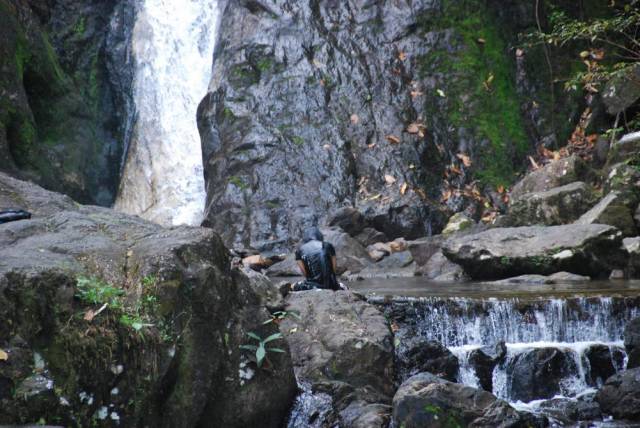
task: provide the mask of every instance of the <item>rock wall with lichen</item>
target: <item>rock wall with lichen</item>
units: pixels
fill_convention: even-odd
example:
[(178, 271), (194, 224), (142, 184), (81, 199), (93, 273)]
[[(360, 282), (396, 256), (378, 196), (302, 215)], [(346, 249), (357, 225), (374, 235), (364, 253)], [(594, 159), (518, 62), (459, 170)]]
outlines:
[(80, 201), (108, 205), (113, 202), (118, 184), (123, 147), (122, 138), (125, 121), (122, 107), (130, 96), (128, 91), (127, 32), (131, 26), (131, 5), (116, 0), (79, 2), (74, 0), (40, 1), (29, 0), (1, 0), (0, 5), (0, 133), (0, 170), (34, 180), (48, 188), (65, 193)]
[[(548, 17), (547, 2), (531, 2), (476, 0), (431, 0), (388, 2), (367, 0), (333, 1), (246, 0), (228, 3), (224, 11), (210, 90), (200, 105), (198, 119), (202, 138), (208, 198), (205, 224), (220, 232), (228, 244), (250, 246), (263, 250), (286, 247), (296, 241), (303, 226), (324, 222), (331, 212), (342, 206), (354, 206), (363, 213), (368, 223), (391, 238), (413, 238), (439, 232), (448, 214), (463, 210), (478, 218), (484, 208), (471, 198), (474, 186), (489, 195), (499, 186), (510, 185), (527, 164), (526, 157), (539, 141), (549, 145), (567, 138), (572, 118), (582, 110), (568, 102), (566, 93), (550, 88), (550, 74), (545, 72), (545, 53), (540, 47), (522, 48), (519, 35), (534, 28)], [(460, 189), (441, 203), (442, 191), (448, 187)]]

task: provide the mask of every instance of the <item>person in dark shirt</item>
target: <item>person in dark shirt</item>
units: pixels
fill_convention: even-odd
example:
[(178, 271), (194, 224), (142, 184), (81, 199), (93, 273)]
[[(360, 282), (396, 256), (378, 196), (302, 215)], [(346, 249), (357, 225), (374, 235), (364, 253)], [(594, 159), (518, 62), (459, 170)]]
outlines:
[(305, 281), (299, 282), (293, 286), (293, 291), (299, 291), (317, 288), (324, 289), (339, 290), (341, 287), (336, 278), (336, 254), (335, 249), (332, 244), (325, 242), (322, 234), (317, 227), (311, 227), (304, 231), (301, 246), (295, 251), (295, 258), (302, 273), (306, 277)]

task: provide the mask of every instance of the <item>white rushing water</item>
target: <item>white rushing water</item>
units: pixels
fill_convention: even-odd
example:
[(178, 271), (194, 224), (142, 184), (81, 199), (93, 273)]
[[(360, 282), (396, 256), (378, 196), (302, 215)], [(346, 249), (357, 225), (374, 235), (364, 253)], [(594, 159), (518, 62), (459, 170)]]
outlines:
[(133, 89), (135, 117), (126, 160), (115, 208), (121, 211), (138, 215), (164, 225), (197, 224), (201, 221), (205, 202), (205, 194), (200, 139), (196, 122), (197, 105), (206, 93), (211, 75), (213, 52), (219, 19), (218, 0), (138, 0), (132, 40), (135, 69)]

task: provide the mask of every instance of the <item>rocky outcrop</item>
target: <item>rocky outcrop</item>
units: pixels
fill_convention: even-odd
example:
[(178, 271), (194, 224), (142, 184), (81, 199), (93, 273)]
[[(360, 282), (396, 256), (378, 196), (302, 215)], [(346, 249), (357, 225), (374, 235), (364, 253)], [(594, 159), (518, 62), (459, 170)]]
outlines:
[(443, 246), (443, 252), (452, 261), (462, 266), (467, 274), (474, 278), (483, 279), (494, 279), (510, 277), (525, 274), (540, 274), (545, 275), (563, 271), (595, 277), (604, 277), (618, 264), (625, 264), (625, 256), (620, 248), (622, 240), (621, 232), (610, 226), (594, 224), (585, 225), (573, 224), (562, 226), (534, 226), (514, 228), (497, 228), (466, 236), (447, 240)]
[(446, 381), (428, 373), (420, 373), (410, 378), (402, 384), (393, 399), (393, 417), (395, 426), (399, 426), (408, 428), (465, 426), (470, 427), (490, 426), (494, 427), (527, 426), (537, 427), (547, 425), (542, 421), (530, 414), (518, 412), (507, 403), (498, 399), (491, 393), (459, 384)]
[(511, 205), (509, 212), (509, 222), (512, 226), (543, 225), (555, 225), (571, 223), (577, 219), (591, 208), (595, 202), (595, 197), (590, 186), (582, 182), (576, 182), (541, 192), (525, 193)]
[[(423, 0), (411, 2), (313, 2), (229, 2), (224, 11), (210, 91), (201, 103), (198, 114), (204, 157), (208, 196), (205, 224), (219, 231), (226, 241), (260, 249), (291, 247), (305, 225), (327, 222), (337, 225), (350, 219), (330, 216), (337, 208), (358, 209), (367, 225), (393, 239), (402, 236), (410, 240), (441, 231), (447, 218), (438, 204), (445, 174), (456, 187), (480, 178), (487, 185), (510, 180), (529, 149), (527, 130), (548, 137), (549, 127), (539, 112), (520, 116), (519, 94), (528, 99), (524, 104), (538, 106), (542, 98), (531, 95), (544, 85), (530, 82), (545, 78), (545, 73), (531, 72), (539, 57), (519, 55), (517, 77), (507, 45), (519, 33), (535, 23), (533, 6), (486, 2), (463, 3)], [(477, 204), (456, 193), (446, 203), (451, 210), (478, 213)], [(488, 91), (496, 90), (496, 96), (488, 96), (484, 84), (489, 78)], [(469, 67), (457, 67), (457, 63), (474, 64)], [(515, 26), (510, 12), (519, 17)], [(522, 82), (522, 92), (515, 89)]]
[(596, 398), (604, 414), (612, 415), (616, 419), (620, 419), (632, 421), (640, 421), (640, 368), (634, 368), (616, 374), (608, 379), (603, 387), (599, 390)]
[(270, 342), (267, 347), (283, 347), (284, 353), (269, 352), (260, 369), (256, 364), (255, 351), (241, 350), (240, 345), (258, 344), (246, 334), (250, 332), (263, 339), (279, 331), (275, 324), (262, 324), (270, 315), (264, 308), (267, 293), (255, 294), (250, 279), (239, 271), (231, 270), (226, 249), (217, 235), (208, 229), (181, 227), (167, 230), (142, 220), (102, 208), (77, 205), (68, 198), (0, 174), (0, 206), (22, 207), (34, 213), (32, 219), (0, 224), (0, 351), (0, 383), (3, 391), (13, 390), (21, 392), (15, 395), (0, 393), (0, 424), (26, 424), (41, 419), (67, 425), (111, 424), (183, 427), (206, 423), (217, 426), (280, 426), (297, 391), (287, 344), (280, 338)]
[(69, 194), (79, 201), (108, 205), (113, 202), (119, 179), (119, 168), (123, 152), (122, 133), (125, 121), (120, 112), (129, 94), (128, 64), (125, 52), (126, 31), (130, 29), (133, 5), (127, 2), (94, 0), (88, 1), (64, 0), (53, 2), (18, 0), (1, 0), (0, 5), (0, 55), (4, 58), (0, 73), (0, 170), (35, 180), (47, 188)]
[(628, 357), (627, 368), (630, 369), (640, 367), (640, 318), (635, 318), (626, 325), (624, 333), (624, 344)]
[(391, 397), (394, 391), (393, 337), (385, 318), (377, 308), (347, 291), (337, 291), (317, 290), (291, 293), (287, 299), (286, 311), (300, 315), (286, 317), (281, 325), (292, 352), (294, 367), (298, 380), (312, 384), (313, 390), (330, 394), (337, 415), (333, 415), (346, 427), (385, 426), (389, 419)]
[(623, 74), (610, 80), (605, 86), (602, 97), (608, 113), (613, 115), (621, 113), (632, 105), (640, 98), (640, 65), (630, 66)]
[(514, 186), (510, 193), (512, 203), (522, 200), (527, 193), (545, 192), (551, 189), (586, 179), (590, 173), (588, 165), (577, 155), (572, 155), (570, 157), (553, 161), (541, 168), (528, 174)]
[(402, 382), (408, 378), (421, 372), (428, 372), (447, 380), (455, 382), (457, 378), (459, 369), (459, 361), (448, 349), (438, 342), (422, 338), (418, 336), (409, 337), (401, 335), (397, 337), (396, 356), (396, 361), (400, 372), (399, 378)]
[[(634, 221), (632, 208), (627, 205), (626, 200), (620, 193), (614, 191), (607, 195), (590, 210), (580, 217), (576, 222), (578, 224), (605, 224), (613, 226), (617, 228), (626, 236), (636, 236), (638, 232)], [(633, 210), (635, 210), (636, 204), (633, 204)]]

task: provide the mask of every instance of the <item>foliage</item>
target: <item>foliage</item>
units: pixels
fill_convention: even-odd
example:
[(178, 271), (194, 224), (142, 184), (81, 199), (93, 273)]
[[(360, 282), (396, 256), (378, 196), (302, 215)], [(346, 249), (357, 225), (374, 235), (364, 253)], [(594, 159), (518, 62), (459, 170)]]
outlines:
[(255, 352), (255, 357), (257, 366), (261, 367), (264, 361), (267, 356), (267, 352), (284, 353), (286, 352), (280, 348), (267, 347), (266, 345), (270, 342), (275, 340), (282, 339), (283, 335), (279, 332), (271, 335), (263, 339), (260, 336), (253, 332), (248, 332), (246, 335), (258, 342), (257, 345), (241, 345), (239, 348)]
[(124, 291), (94, 277), (77, 277), (77, 292), (75, 296), (85, 303), (93, 305), (100, 305), (107, 304), (114, 309), (120, 309), (123, 307), (122, 298), (124, 295)]

